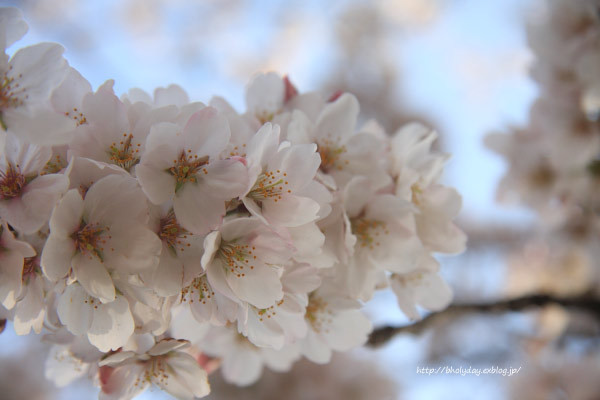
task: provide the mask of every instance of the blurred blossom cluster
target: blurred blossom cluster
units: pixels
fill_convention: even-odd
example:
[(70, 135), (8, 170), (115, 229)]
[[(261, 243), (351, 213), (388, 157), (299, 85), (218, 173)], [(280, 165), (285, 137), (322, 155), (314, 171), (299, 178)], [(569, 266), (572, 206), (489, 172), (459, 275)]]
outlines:
[[(11, 320), (16, 334), (42, 333), (53, 346), (46, 364), (46, 377), (62, 387), (85, 375), (101, 387), (100, 399), (131, 399), (153, 384), (179, 399), (202, 397), (209, 393), (208, 374), (218, 369), (227, 383), (244, 386), (259, 380), (264, 367), (277, 371), (288, 371), (301, 356), (319, 364), (329, 363), (333, 351), (343, 352), (364, 344), (372, 327), (360, 308), (377, 290), (391, 288), (401, 309), (411, 319), (421, 318), (417, 306), (440, 311), (451, 301), (452, 291), (441, 277), (434, 253), (456, 254), (464, 250), (466, 237), (452, 222), (462, 207), (459, 192), (439, 183), (448, 155), (431, 150), (438, 134), (419, 124), (408, 124), (389, 136), (375, 120), (358, 124), (359, 103), (354, 95), (341, 91), (328, 96), (315, 92), (300, 93), (288, 78), (271, 72), (256, 75), (246, 87), (246, 110), (240, 114), (222, 97), (213, 97), (208, 104), (190, 101), (184, 89), (176, 85), (156, 89), (152, 95), (134, 87), (118, 98), (109, 79), (94, 92), (89, 82), (64, 59), (62, 46), (52, 43), (41, 43), (2, 54), (0, 97), (0, 303), (0, 319)], [(28, 28), (17, 8), (0, 8), (0, 45), (7, 49), (24, 35)]]
[[(548, 266), (539, 270), (539, 287), (530, 284), (524, 291), (541, 291), (563, 294), (579, 292), (597, 288), (600, 275), (595, 262), (600, 254), (600, 220), (599, 215), (600, 203), (600, 4), (597, 0), (554, 0), (546, 2), (544, 13), (529, 24), (528, 31), (529, 44), (535, 56), (531, 74), (539, 88), (539, 95), (531, 108), (529, 122), (526, 127), (514, 129), (510, 134), (494, 134), (487, 137), (487, 145), (508, 159), (509, 170), (498, 188), (501, 200), (519, 202), (538, 211), (542, 224), (543, 239), (531, 244), (519, 264), (534, 267), (538, 264)], [(565, 279), (556, 279), (557, 274)]]
[[(499, 198), (504, 201), (516, 201), (537, 211), (540, 223), (536, 235), (530, 238), (518, 254), (509, 257), (507, 292), (514, 296), (538, 292), (561, 297), (597, 298), (600, 275), (597, 261), (600, 254), (600, 60), (600, 2), (596, 0), (546, 0), (543, 12), (528, 25), (528, 40), (535, 57), (531, 75), (539, 87), (539, 94), (531, 108), (527, 126), (513, 129), (509, 134), (493, 134), (487, 137), (487, 145), (507, 159), (510, 168), (499, 186)], [(598, 323), (586, 313), (569, 312), (560, 307), (546, 307), (541, 313), (533, 317), (534, 325), (533, 335), (521, 341), (524, 351), (521, 359), (529, 367), (511, 385), (512, 398), (548, 399), (553, 398), (585, 399), (597, 396), (598, 351), (595, 342), (598, 332)]]

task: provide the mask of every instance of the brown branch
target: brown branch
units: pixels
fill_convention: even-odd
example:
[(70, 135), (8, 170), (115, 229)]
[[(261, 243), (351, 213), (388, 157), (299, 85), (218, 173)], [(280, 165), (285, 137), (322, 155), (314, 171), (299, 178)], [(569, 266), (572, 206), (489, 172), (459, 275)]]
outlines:
[(437, 322), (444, 319), (454, 318), (473, 313), (489, 313), (498, 314), (508, 312), (513, 312), (542, 307), (551, 304), (556, 304), (570, 309), (574, 309), (587, 312), (600, 319), (600, 299), (589, 295), (573, 297), (557, 297), (549, 295), (538, 294), (528, 296), (488, 303), (474, 304), (455, 304), (442, 311), (430, 314), (421, 320), (410, 325), (400, 326), (385, 326), (375, 329), (371, 334), (367, 343), (367, 346), (378, 347), (386, 343), (399, 333), (406, 333), (417, 335), (421, 333), (432, 326)]

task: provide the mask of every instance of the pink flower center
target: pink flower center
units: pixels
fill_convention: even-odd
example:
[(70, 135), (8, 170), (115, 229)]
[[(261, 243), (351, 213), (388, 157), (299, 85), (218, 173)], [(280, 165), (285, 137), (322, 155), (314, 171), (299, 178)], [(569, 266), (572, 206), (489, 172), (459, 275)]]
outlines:
[(326, 308), (328, 304), (324, 299), (313, 294), (309, 295), (309, 303), (306, 309), (305, 318), (311, 325), (316, 332), (321, 332), (324, 322), (331, 322), (331, 318), (332, 312)]
[[(0, 110), (5, 110), (9, 108), (15, 108), (22, 105), (23, 101), (19, 97), (18, 95), (23, 94), (25, 90), (20, 88), (19, 82), (15, 82), (14, 77), (9, 77), (8, 74), (12, 68), (12, 66), (10, 66), (8, 71), (4, 73), (4, 77), (0, 86)], [(21, 78), (23, 74), (19, 74), (19, 78)]]
[(75, 242), (76, 249), (81, 253), (89, 255), (90, 257), (94, 256), (98, 257), (100, 261), (104, 261), (103, 253), (107, 238), (110, 239), (111, 235), (105, 236), (105, 232), (109, 231), (109, 227), (103, 228), (99, 228), (98, 223), (92, 224), (86, 224), (82, 225), (79, 230), (72, 235), (72, 237)]
[(16, 167), (9, 163), (6, 171), (0, 171), (0, 197), (3, 199), (10, 199), (16, 197), (20, 195), (24, 186), (26, 185), (27, 181), (24, 175), (21, 174), (18, 164)]
[(128, 171), (139, 162), (139, 151), (140, 143), (134, 144), (132, 134), (123, 133), (123, 139), (119, 143), (113, 142), (109, 149), (109, 158), (112, 163)]
[(248, 195), (250, 197), (257, 201), (262, 201), (268, 199), (272, 199), (276, 202), (282, 199), (282, 193), (291, 193), (291, 190), (287, 188), (288, 183), (287, 178), (287, 173), (283, 172), (279, 170), (274, 171), (266, 171), (260, 175)]
[(189, 234), (187, 230), (180, 226), (177, 221), (173, 210), (170, 210), (166, 216), (160, 220), (160, 224), (158, 236), (172, 251), (179, 249), (180, 251), (184, 251), (186, 246), (187, 247), (191, 246), (190, 243), (184, 243), (183, 239), (187, 239)]
[[(345, 146), (341, 146), (337, 147), (333, 142), (327, 139), (323, 139), (319, 141), (317, 149), (321, 157), (321, 163), (320, 168), (322, 172), (327, 173), (333, 169), (343, 170), (343, 165), (340, 161), (340, 156), (347, 151)], [(344, 164), (348, 164), (348, 160), (345, 160)]]
[(374, 250), (374, 246), (380, 246), (379, 238), (381, 234), (389, 234), (389, 232), (385, 222), (381, 221), (364, 218), (352, 218), (351, 223), (352, 233), (357, 237), (357, 241), (361, 247), (367, 247)]
[(179, 191), (185, 183), (196, 183), (198, 180), (197, 174), (201, 171), (205, 174), (209, 173), (204, 166), (208, 164), (209, 156), (198, 157), (198, 154), (191, 154), (191, 150), (187, 150), (187, 155), (185, 151), (180, 154), (179, 158), (173, 161), (173, 166), (167, 170), (172, 175), (176, 178), (176, 185), (175, 192)]
[(37, 257), (28, 257), (24, 259), (24, 263), (22, 275), (22, 282), (25, 283), (27, 282), (29, 278), (40, 272), (39, 264), (35, 261)]
[(219, 256), (220, 256), (225, 265), (226, 272), (231, 273), (239, 278), (247, 276), (244, 271), (246, 267), (251, 270), (254, 269), (253, 260), (257, 259), (255, 254), (256, 248), (247, 244), (241, 244), (222, 242), (219, 252)]

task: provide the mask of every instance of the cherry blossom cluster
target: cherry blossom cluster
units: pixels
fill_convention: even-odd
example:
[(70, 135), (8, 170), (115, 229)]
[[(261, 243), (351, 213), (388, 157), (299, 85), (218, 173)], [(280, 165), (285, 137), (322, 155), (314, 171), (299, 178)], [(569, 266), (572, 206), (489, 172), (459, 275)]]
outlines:
[[(553, 233), (546, 239), (549, 244), (539, 257), (551, 264), (562, 264), (566, 274), (578, 277), (577, 281), (587, 287), (593, 282), (594, 264), (599, 251), (597, 240), (600, 230), (600, 22), (600, 0), (548, 0), (543, 15), (529, 25), (528, 34), (529, 43), (535, 58), (531, 75), (538, 85), (540, 94), (532, 106), (528, 126), (516, 129), (509, 134), (496, 134), (488, 136), (486, 144), (506, 158), (509, 164), (509, 171), (500, 184), (499, 191), (501, 199), (508, 200), (514, 199), (537, 211), (545, 226), (545, 231)], [(556, 277), (555, 268), (548, 271), (548, 278)]]
[[(344, 92), (325, 99), (318, 93), (300, 94), (288, 79), (273, 73), (256, 75), (246, 88), (246, 112), (239, 113), (219, 96), (207, 103), (191, 102), (182, 88), (173, 85), (155, 90), (153, 96), (135, 88), (117, 98), (110, 80), (94, 91), (88, 82), (64, 60), (60, 44), (43, 43), (21, 49), (1, 59), (0, 120), (2, 127), (0, 147), (0, 319), (10, 319), (18, 335), (44, 331), (53, 348), (47, 362), (47, 377), (61, 387), (81, 376), (90, 376), (101, 388), (100, 399), (132, 399), (153, 383), (180, 400), (201, 397), (209, 392), (207, 374), (219, 368), (227, 382), (245, 386), (258, 380), (264, 367), (283, 372), (303, 356), (316, 363), (328, 363), (334, 351), (345, 351), (363, 344), (373, 327), (360, 309), (380, 288), (392, 287), (401, 309), (412, 319), (419, 318), (418, 305), (432, 311), (446, 307), (452, 292), (439, 274), (439, 265), (432, 253), (459, 253), (465, 248), (465, 235), (451, 222), (462, 206), (459, 193), (439, 183), (447, 155), (431, 151), (437, 133), (417, 124), (406, 126), (390, 137), (372, 120), (358, 127), (359, 104), (354, 96)], [(5, 49), (23, 36), (28, 28), (17, 9), (0, 8), (0, 41)]]

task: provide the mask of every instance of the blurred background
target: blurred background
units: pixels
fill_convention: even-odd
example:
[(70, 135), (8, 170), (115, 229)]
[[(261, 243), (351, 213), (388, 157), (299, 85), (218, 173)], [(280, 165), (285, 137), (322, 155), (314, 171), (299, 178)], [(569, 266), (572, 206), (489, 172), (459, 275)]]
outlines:
[[(455, 303), (491, 301), (521, 294), (520, 285), (536, 273), (543, 246), (531, 241), (537, 232), (536, 215), (528, 209), (496, 204), (496, 188), (507, 167), (504, 161), (483, 146), (484, 135), (528, 124), (529, 108), (539, 91), (528, 75), (533, 58), (527, 46), (525, 23), (539, 14), (540, 0), (374, 0), (370, 1), (266, 0), (41, 0), (3, 1), (0, 5), (20, 7), (30, 26), (29, 34), (14, 47), (50, 40), (66, 46), (66, 59), (96, 88), (107, 79), (115, 79), (115, 91), (120, 94), (135, 86), (151, 93), (155, 87), (176, 83), (183, 86), (193, 100), (208, 101), (214, 94), (224, 97), (240, 111), (244, 110), (244, 86), (255, 72), (273, 70), (287, 75), (301, 92), (315, 90), (329, 94), (340, 90), (352, 92), (359, 98), (363, 119), (375, 118), (391, 133), (407, 121), (418, 120), (436, 128), (440, 135), (438, 148), (453, 155), (446, 168), (445, 183), (457, 188), (463, 196), (463, 210), (457, 223), (469, 236), (468, 250), (460, 256), (442, 258), (442, 273), (455, 290)], [(552, 306), (542, 311), (488, 315), (476, 314), (444, 320), (417, 336), (402, 333), (378, 349), (365, 348), (339, 357), (329, 366), (316, 366), (302, 361), (287, 375), (268, 373), (252, 388), (236, 389), (221, 383), (218, 376), (211, 377), (212, 399), (491, 399), (598, 399), (600, 366), (597, 355), (597, 325), (589, 325), (583, 317), (574, 335), (565, 335), (565, 311)], [(0, 399), (95, 399), (97, 391), (87, 380), (60, 392), (43, 381), (42, 362), (45, 349), (36, 338), (16, 338), (10, 326), (0, 336)], [(377, 296), (365, 307), (375, 326), (407, 324), (390, 291)], [(417, 367), (436, 368), (441, 365), (456, 368), (522, 368), (511, 377), (501, 375), (417, 374)], [(169, 399), (157, 390), (139, 397), (143, 399)]]

